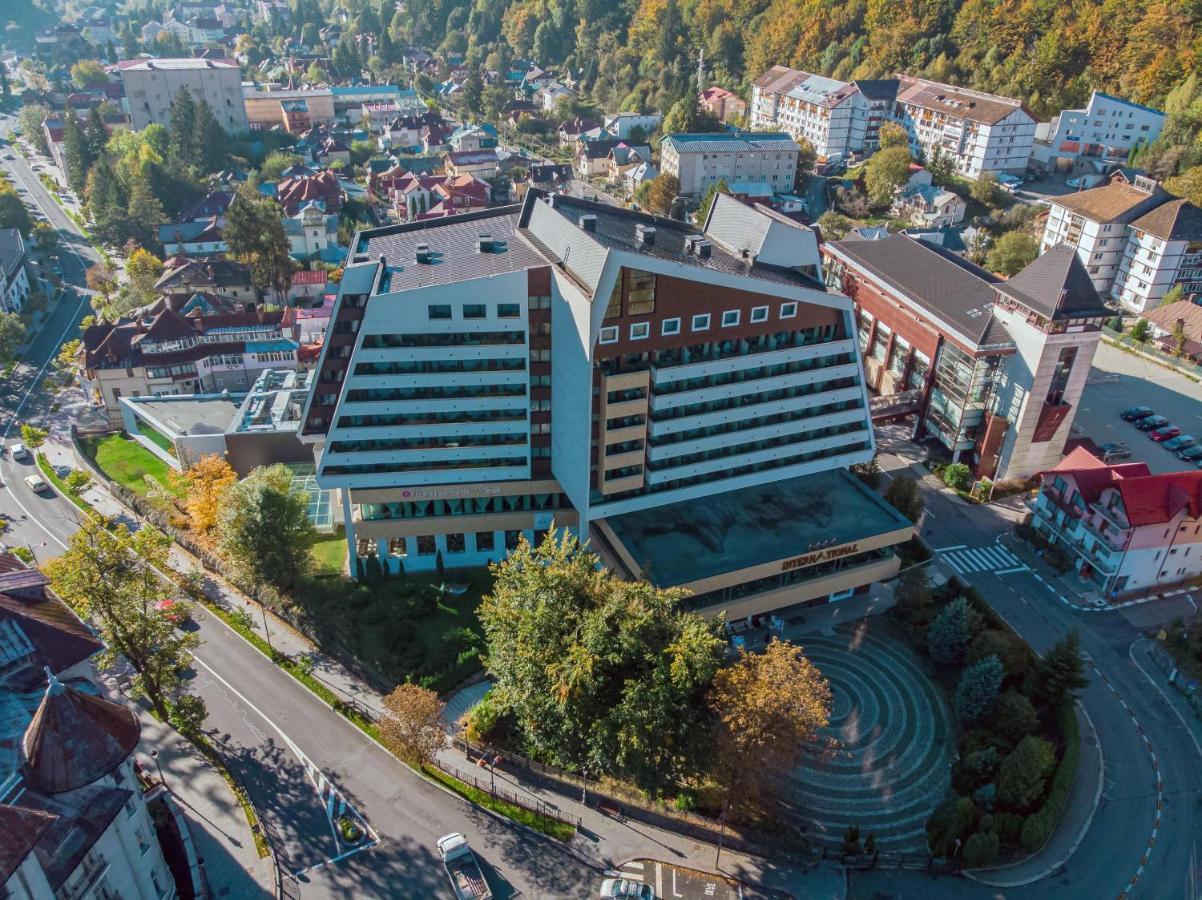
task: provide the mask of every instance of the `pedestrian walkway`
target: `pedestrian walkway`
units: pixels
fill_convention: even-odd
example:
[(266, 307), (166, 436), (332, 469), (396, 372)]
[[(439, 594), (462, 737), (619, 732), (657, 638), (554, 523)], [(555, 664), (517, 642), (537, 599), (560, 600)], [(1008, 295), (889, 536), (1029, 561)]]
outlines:
[(951, 567), (956, 574), (963, 575), (978, 572), (988, 572), (999, 575), (1028, 571), (1028, 567), (1009, 551), (999, 545), (994, 545), (972, 548), (965, 545), (959, 545), (937, 549), (938, 556)]

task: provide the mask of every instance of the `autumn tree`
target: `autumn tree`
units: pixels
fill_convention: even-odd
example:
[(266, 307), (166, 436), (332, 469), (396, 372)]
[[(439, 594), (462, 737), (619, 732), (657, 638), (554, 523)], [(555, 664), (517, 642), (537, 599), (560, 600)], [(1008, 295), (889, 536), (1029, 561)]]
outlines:
[(1036, 259), (1039, 253), (1039, 244), (1034, 235), (1024, 230), (1013, 230), (1003, 234), (993, 243), (986, 256), (986, 267), (992, 271), (1009, 276), (1015, 275)]
[(197, 636), (177, 631), (171, 620), (154, 607), (168, 588), (156, 570), (166, 570), (170, 539), (152, 527), (144, 527), (132, 534), (121, 524), (110, 531), (99, 517), (85, 515), (62, 556), (48, 562), (44, 568), (53, 589), (83, 617), (95, 623), (105, 644), (99, 662), (104, 669), (125, 659), (134, 671), (133, 688), (136, 695), (145, 696), (162, 720), (168, 720), (174, 693), (181, 687), (184, 673), (191, 661), (191, 650), (197, 643)]
[(128, 280), (128, 288), (131, 299), (137, 307), (152, 303), (157, 296), (156, 285), (164, 270), (162, 260), (143, 247), (138, 247), (128, 256), (125, 269)]
[(196, 533), (207, 536), (217, 524), (223, 497), (228, 488), (237, 481), (237, 475), (226, 459), (219, 454), (210, 454), (202, 457), (183, 474), (187, 491), (185, 502), (190, 528)]
[(431, 762), (447, 743), (442, 717), (445, 706), (436, 692), (412, 683), (398, 685), (384, 700), (385, 713), (378, 724), (382, 743), (404, 760), (419, 768)]
[(218, 544), (221, 554), (257, 595), (265, 585), (284, 591), (291, 589), (308, 570), (309, 550), (316, 534), (308, 515), (308, 494), (293, 484), (291, 472), (284, 464), (255, 468), (245, 479), (227, 487), (223, 494), (216, 527)]
[(991, 172), (983, 172), (972, 184), (970, 188), (970, 196), (986, 207), (992, 207), (997, 205), (999, 192), (997, 177)]
[(31, 449), (36, 450), (43, 446), (48, 436), (47, 430), (24, 422), (20, 427), (22, 442)]
[(772, 640), (762, 653), (742, 653), (735, 663), (718, 671), (709, 695), (709, 704), (714, 720), (715, 771), (728, 797), (740, 804), (759, 805), (769, 800), (774, 787), (796, 764), (798, 760), (829, 721), (832, 694), (827, 680), (795, 644)]
[(865, 167), (864, 179), (866, 191), (873, 202), (879, 206), (888, 204), (898, 190), (906, 184), (909, 178), (911, 159), (909, 149), (898, 146), (878, 151), (869, 160)]
[(660, 215), (668, 215), (671, 211), (674, 203), (680, 192), (681, 185), (677, 177), (667, 172), (663, 172), (640, 186), (636, 196), (641, 203)]
[(894, 122), (883, 122), (879, 129), (879, 148), (883, 150), (895, 147), (909, 148), (909, 137), (904, 127)]
[(26, 332), (26, 327), (18, 312), (0, 312), (0, 361), (11, 361), (15, 356), (18, 349), (25, 340)]
[(478, 610), (486, 639), (486, 665), (496, 684), (490, 698), (512, 716), (525, 747), (540, 760), (569, 769), (626, 778), (648, 788), (701, 774), (706, 769), (709, 746), (705, 694), (721, 661), (724, 646), (720, 623), (680, 609), (681, 591), (621, 580), (599, 566), (599, 557), (585, 550), (571, 532), (552, 530), (537, 548), (522, 540), (505, 561), (493, 566), (495, 585)]

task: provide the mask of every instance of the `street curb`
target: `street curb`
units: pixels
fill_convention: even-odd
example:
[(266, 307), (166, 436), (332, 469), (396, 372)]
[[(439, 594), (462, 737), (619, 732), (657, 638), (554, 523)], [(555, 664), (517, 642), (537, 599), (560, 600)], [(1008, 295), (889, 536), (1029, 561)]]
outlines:
[(1002, 888), (1017, 888), (1026, 886), (1049, 877), (1058, 869), (1066, 865), (1082, 844), (1098, 810), (1105, 780), (1106, 764), (1101, 741), (1093, 722), (1083, 704), (1075, 700), (1093, 735), (1099, 760), (1099, 772), (1098, 783), (1090, 812), (1074, 842), (1060, 860), (1048, 866), (1037, 874), (1018, 882), (1006, 882), (989, 880), (974, 873), (1000, 873), (1024, 864), (1021, 862), (991, 869), (963, 870), (962, 875), (974, 881), (988, 886)]
[(1158, 681), (1141, 665), (1135, 655), (1135, 646), (1148, 639), (1141, 637), (1132, 642), (1128, 649), (1128, 656), (1140, 672), (1157, 690), (1165, 700), (1189, 735), (1200, 757), (1202, 757), (1202, 742), (1198, 738), (1194, 730), (1185, 719), (1177, 705), (1165, 692)]

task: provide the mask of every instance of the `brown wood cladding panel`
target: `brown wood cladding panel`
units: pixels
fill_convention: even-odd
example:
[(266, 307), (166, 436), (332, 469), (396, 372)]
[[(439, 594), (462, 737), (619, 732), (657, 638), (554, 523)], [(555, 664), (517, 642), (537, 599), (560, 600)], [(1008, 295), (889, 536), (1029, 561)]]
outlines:
[[(788, 330), (799, 330), (827, 325), (842, 326), (841, 311), (798, 302), (797, 316), (789, 319), (779, 319), (780, 305), (788, 301), (780, 297), (738, 290), (705, 283), (659, 275), (656, 282), (655, 312), (647, 315), (627, 316), (624, 301), (623, 316), (604, 320), (603, 326), (619, 325), (619, 339), (617, 343), (598, 345), (596, 357), (602, 359), (652, 350), (669, 349), (736, 336), (751, 337)], [(637, 322), (651, 322), (651, 336), (644, 340), (630, 341), (629, 336), (630, 325)], [(660, 324), (665, 318), (681, 318), (681, 333), (671, 336), (660, 336)], [(690, 331), (692, 315), (710, 313), (711, 327), (702, 333)], [(722, 329), (720, 322), (722, 311), (740, 309), (740, 325)], [(770, 308), (767, 322), (753, 324), (749, 321), (751, 308), (765, 305)], [(604, 302), (598, 296), (593, 302)]]
[(549, 266), (527, 269), (528, 281), (528, 296), (549, 296), (551, 293), (551, 270)]
[(929, 360), (934, 360), (939, 344), (939, 331), (933, 324), (924, 320), (908, 309), (903, 307), (895, 300), (885, 295), (874, 286), (857, 278), (850, 277), (845, 280), (845, 288), (852, 288), (848, 292), (857, 308), (866, 311), (927, 356)]

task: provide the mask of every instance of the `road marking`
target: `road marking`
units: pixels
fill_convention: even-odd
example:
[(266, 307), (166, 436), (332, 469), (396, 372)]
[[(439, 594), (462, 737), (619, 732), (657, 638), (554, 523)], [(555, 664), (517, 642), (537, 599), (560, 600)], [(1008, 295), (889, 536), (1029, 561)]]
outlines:
[(1025, 565), (1021, 565), (1013, 568), (996, 571), (993, 574), (998, 576), (1031, 571), (1029, 567)]
[(953, 551), (966, 549), (967, 545), (962, 544), (940, 548), (936, 548), (934, 552), (939, 553), (944, 553)]

